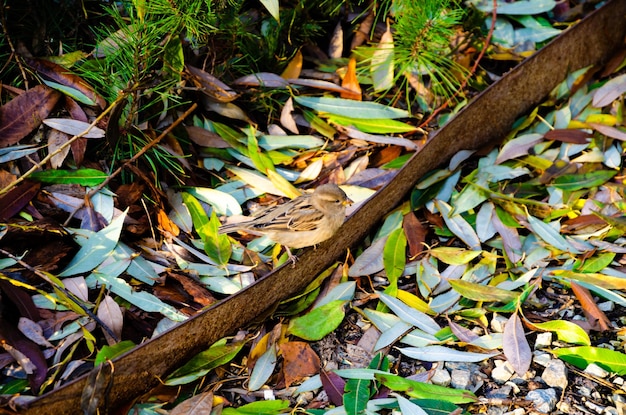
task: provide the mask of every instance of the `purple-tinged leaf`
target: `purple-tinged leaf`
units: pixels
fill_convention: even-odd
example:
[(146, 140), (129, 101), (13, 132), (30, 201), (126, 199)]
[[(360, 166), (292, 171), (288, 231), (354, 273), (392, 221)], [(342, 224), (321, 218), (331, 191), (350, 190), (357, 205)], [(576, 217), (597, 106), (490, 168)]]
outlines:
[(596, 90), (594, 94), (592, 105), (598, 108), (604, 107), (610, 104), (621, 96), (626, 90), (626, 74), (623, 74), (608, 81), (601, 87)]
[(502, 147), (496, 159), (495, 164), (499, 164), (505, 161), (529, 154), (529, 150), (536, 144), (544, 140), (541, 134), (528, 134), (526, 135), (520, 136), (509, 141)]
[[(35, 343), (28, 339), (20, 332), (16, 328), (0, 318), (0, 338), (4, 347), (21, 365), (28, 375), (29, 384), (34, 391), (38, 392), (46, 377), (48, 368), (46, 360), (39, 347)], [(11, 353), (13, 350), (20, 353)]]
[(38, 192), (40, 188), (40, 184), (29, 180), (27, 180), (11, 190), (6, 194), (0, 198), (0, 221), (4, 222), (17, 214), (28, 205)]
[(334, 372), (321, 371), (320, 377), (324, 390), (328, 396), (330, 401), (337, 406), (343, 405), (343, 397), (346, 381)]
[(525, 335), (522, 323), (517, 312), (513, 313), (505, 325), (503, 333), (503, 351), (509, 362), (513, 367), (521, 378), (528, 370), (530, 366), (532, 358), (532, 352)]

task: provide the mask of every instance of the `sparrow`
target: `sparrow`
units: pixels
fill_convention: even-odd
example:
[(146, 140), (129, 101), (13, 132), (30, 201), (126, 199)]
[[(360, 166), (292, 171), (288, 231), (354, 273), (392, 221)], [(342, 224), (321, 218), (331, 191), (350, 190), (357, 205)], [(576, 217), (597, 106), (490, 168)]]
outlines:
[(283, 204), (264, 209), (248, 221), (222, 225), (219, 229), (220, 234), (242, 231), (256, 235), (267, 235), (271, 240), (284, 246), (289, 257), (294, 265), (297, 259), (291, 252), (290, 248), (301, 248), (318, 244), (330, 238), (338, 230), (345, 220), (346, 206), (353, 203), (344, 192), (336, 184), (325, 184), (318, 187), (311, 193), (302, 195)]

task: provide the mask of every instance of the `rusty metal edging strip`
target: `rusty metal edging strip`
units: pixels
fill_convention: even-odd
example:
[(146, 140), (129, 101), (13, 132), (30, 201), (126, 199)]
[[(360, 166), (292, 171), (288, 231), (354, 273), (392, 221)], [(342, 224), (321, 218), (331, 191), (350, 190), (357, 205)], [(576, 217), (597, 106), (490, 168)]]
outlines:
[[(345, 252), (345, 248), (359, 242), (383, 216), (400, 203), (421, 177), (463, 149), (477, 149), (499, 141), (509, 130), (516, 118), (533, 108), (571, 71), (606, 60), (623, 42), (626, 35), (626, 0), (612, 0), (525, 61), (481, 94), (433, 137), (421, 151), (413, 157), (389, 184), (380, 191), (350, 218), (335, 237), (315, 250), (308, 249), (295, 267), (282, 267), (244, 290), (215, 305), (155, 339), (147, 342), (115, 360), (115, 376), (109, 399), (110, 407), (116, 407), (133, 399), (158, 384), (158, 380), (193, 356), (263, 313), (278, 302), (300, 291), (317, 275)], [(20, 413), (32, 415), (81, 414), (80, 397), (88, 379), (84, 376), (31, 402)]]

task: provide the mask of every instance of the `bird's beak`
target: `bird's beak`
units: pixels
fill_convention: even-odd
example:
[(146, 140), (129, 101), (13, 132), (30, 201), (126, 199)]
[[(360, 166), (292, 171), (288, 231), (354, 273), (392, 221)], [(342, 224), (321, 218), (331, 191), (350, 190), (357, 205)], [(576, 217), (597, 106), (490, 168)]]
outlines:
[(352, 205), (354, 202), (349, 198), (347, 198), (342, 204), (345, 206)]

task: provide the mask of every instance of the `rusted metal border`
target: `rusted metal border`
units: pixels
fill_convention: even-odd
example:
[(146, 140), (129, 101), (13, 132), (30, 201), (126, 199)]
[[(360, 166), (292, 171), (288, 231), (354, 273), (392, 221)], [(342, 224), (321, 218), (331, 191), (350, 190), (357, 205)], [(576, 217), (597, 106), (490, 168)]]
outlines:
[[(300, 291), (318, 274), (345, 253), (345, 248), (357, 244), (386, 213), (398, 205), (421, 177), (463, 149), (478, 149), (497, 142), (510, 130), (514, 120), (534, 107), (571, 71), (606, 60), (623, 42), (626, 35), (626, 0), (612, 0), (518, 66), (482, 93), (432, 138), (423, 149), (410, 160), (389, 185), (383, 188), (352, 216), (333, 239), (323, 244), (316, 250), (307, 250), (294, 268), (290, 266), (280, 268), (244, 290), (215, 305), (155, 339), (147, 342), (115, 360), (115, 374), (109, 400), (112, 407), (120, 406), (152, 388), (168, 373), (219, 339), (233, 332), (280, 301)], [(20, 413), (31, 415), (80, 414), (80, 397), (88, 379), (84, 376), (29, 403)]]

